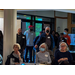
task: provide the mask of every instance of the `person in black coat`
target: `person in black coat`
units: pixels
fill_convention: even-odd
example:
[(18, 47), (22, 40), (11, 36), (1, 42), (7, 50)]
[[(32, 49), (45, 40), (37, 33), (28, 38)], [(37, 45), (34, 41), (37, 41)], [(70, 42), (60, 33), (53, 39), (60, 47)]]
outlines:
[(20, 51), (22, 58), (23, 56), (23, 52), (26, 46), (26, 36), (22, 34), (22, 31), (20, 27), (18, 30), (18, 32), (16, 36), (16, 43), (20, 44), (21, 48), (19, 51)]
[(0, 53), (2, 56), (3, 58), (3, 35), (1, 29), (0, 31)]
[(20, 47), (21, 48), (19, 44), (17, 42), (16, 45), (15, 43), (13, 47), (14, 51), (12, 51), (12, 52), (7, 58), (7, 59), (5, 63), (5, 65), (18, 65), (23, 63), (23, 61), (21, 57), (21, 55), (19, 51)]
[(57, 44), (58, 42), (57, 48), (59, 48), (59, 44), (60, 42), (64, 42), (67, 43), (66, 39), (62, 36), (65, 34), (61, 33), (60, 34), (60, 38), (59, 36), (58, 40)]

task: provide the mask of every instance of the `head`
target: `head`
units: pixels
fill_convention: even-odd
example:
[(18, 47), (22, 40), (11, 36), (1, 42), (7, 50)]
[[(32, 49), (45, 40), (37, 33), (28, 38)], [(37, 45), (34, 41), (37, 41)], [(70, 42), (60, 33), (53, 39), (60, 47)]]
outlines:
[(45, 32), (48, 36), (50, 32), (50, 27), (46, 27), (45, 30)]
[(60, 38), (63, 38), (63, 35), (65, 34), (61, 33), (60, 34)]
[(43, 33), (45, 33), (45, 28), (43, 28)]
[(59, 33), (57, 32), (55, 32), (55, 36), (58, 37), (59, 37)]
[(22, 33), (22, 29), (20, 27), (18, 30), (18, 35), (21, 35)]
[(0, 39), (4, 38), (3, 37), (2, 31), (0, 29)]
[(31, 25), (28, 27), (30, 31), (33, 31), (33, 27), (35, 27)]
[(42, 52), (48, 51), (47, 50), (47, 45), (44, 43), (43, 43), (39, 46), (39, 50)]
[(20, 45), (17, 43), (15, 44), (14, 44), (13, 48), (15, 52), (16, 52), (21, 49)]
[(40, 35), (44, 32), (41, 31), (39, 35)]
[(59, 46), (59, 49), (61, 52), (65, 52), (69, 50), (67, 44), (65, 42), (61, 42)]
[(55, 34), (55, 30), (53, 30), (52, 33), (53, 37)]
[(65, 28), (64, 31), (64, 35), (67, 35), (69, 30), (67, 29), (69, 28)]

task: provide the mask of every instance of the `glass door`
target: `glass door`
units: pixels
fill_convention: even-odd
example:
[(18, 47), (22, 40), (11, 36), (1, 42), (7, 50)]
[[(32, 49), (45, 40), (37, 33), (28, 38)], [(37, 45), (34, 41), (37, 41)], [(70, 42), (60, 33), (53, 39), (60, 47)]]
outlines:
[(35, 35), (38, 36), (40, 32), (41, 30), (42, 32), (42, 23), (35, 23)]
[(28, 27), (30, 24), (30, 22), (22, 22), (22, 33), (23, 35), (25, 31), (29, 29)]

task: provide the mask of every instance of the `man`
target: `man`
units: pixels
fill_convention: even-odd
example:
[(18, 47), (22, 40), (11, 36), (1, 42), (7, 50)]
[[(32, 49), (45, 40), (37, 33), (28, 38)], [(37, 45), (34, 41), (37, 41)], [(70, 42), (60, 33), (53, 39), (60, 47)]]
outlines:
[(66, 39), (68, 46), (70, 45), (71, 41), (70, 37), (68, 35), (68, 29), (66, 27), (64, 30), (64, 38)]
[(26, 46), (26, 36), (22, 34), (22, 31), (20, 27), (18, 30), (18, 32), (16, 36), (16, 43), (19, 43), (21, 47), (21, 49), (19, 50), (21, 54), (22, 58), (23, 56), (23, 52)]
[(27, 55), (29, 49), (29, 62), (32, 62), (32, 53), (33, 45), (33, 41), (35, 37), (35, 32), (33, 31), (33, 27), (35, 26), (30, 25), (28, 28), (30, 29), (26, 31), (25, 30), (24, 35), (26, 35), (26, 46), (24, 59), (26, 63), (27, 61)]
[(39, 47), (35, 48), (35, 46), (36, 42), (43, 32), (41, 31), (39, 35), (36, 37), (35, 38), (33, 41), (34, 45), (33, 50), (33, 60), (35, 64), (36, 55), (35, 54), (37, 49), (37, 52), (39, 52)]
[(35, 47), (36, 48), (42, 43), (46, 43), (48, 47), (49, 50), (52, 50), (54, 48), (55, 44), (53, 36), (50, 34), (50, 27), (46, 27), (45, 29), (45, 33), (42, 33), (42, 34), (37, 41)]

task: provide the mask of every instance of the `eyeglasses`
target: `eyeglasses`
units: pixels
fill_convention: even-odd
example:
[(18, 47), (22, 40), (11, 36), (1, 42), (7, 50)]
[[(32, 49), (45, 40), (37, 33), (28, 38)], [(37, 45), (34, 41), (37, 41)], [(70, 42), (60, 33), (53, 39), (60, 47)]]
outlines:
[(65, 47), (66, 45), (62, 46), (60, 47)]

